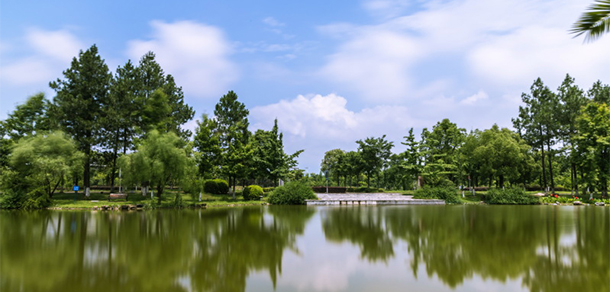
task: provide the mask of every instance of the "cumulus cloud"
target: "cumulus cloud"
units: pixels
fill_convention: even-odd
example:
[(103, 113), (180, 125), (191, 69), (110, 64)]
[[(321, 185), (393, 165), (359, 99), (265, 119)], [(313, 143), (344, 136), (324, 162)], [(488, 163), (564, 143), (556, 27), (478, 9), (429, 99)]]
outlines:
[(71, 61), (73, 57), (77, 56), (80, 50), (86, 50), (85, 45), (70, 32), (65, 30), (53, 31), (46, 31), (35, 28), (31, 28), (26, 35), (26, 38), (28, 42), (37, 52), (50, 57), (56, 60), (67, 62)]
[[(26, 56), (16, 59), (12, 62), (2, 66), (0, 73), (0, 77), (2, 81), (15, 86), (22, 86), (40, 84), (45, 84), (51, 80), (58, 77), (62, 70), (69, 66), (70, 62), (73, 57), (77, 56), (80, 50), (86, 49), (81, 41), (68, 30), (49, 31), (36, 28), (27, 29), (24, 39), (24, 43), (19, 49), (26, 52)], [(3, 46), (3, 53), (12, 51), (18, 47), (15, 46), (7, 47)]]
[(285, 25), (284, 23), (280, 22), (274, 18), (272, 17), (267, 17), (262, 20), (263, 23), (272, 27), (280, 27)]
[(329, 56), (327, 64), (322, 68), (320, 73), (324, 78), (338, 83), (346, 91), (357, 92), (367, 100), (381, 102), (392, 102), (406, 97), (412, 84), (410, 68), (422, 53), (421, 48), (414, 39), (406, 35), (390, 31), (375, 29), (364, 29), (355, 37), (342, 45), (335, 54)]
[(157, 60), (167, 73), (176, 77), (185, 92), (199, 98), (216, 97), (226, 91), (230, 85), (238, 79), (239, 75), (238, 67), (228, 58), (234, 50), (221, 29), (215, 27), (191, 21), (184, 21), (169, 23), (154, 20), (151, 24), (153, 31), (152, 38), (148, 40), (136, 40), (129, 42), (128, 53), (131, 58), (137, 60), (148, 51), (152, 51), (156, 54)]
[(355, 141), (369, 137), (380, 137), (386, 134), (389, 141), (394, 141), (397, 146), (411, 127), (422, 127), (422, 122), (412, 117), (409, 108), (402, 106), (395, 106), (381, 105), (356, 111), (349, 110), (347, 99), (336, 94), (318, 95), (300, 95), (291, 100), (282, 100), (276, 103), (252, 108), (250, 112), (250, 119), (253, 129), (271, 129), (274, 119), (278, 118), (278, 126), (284, 134), (285, 144), (289, 153), (301, 149), (306, 149), (300, 157), (300, 167), (306, 168), (310, 171), (316, 171), (319, 163), (326, 151), (336, 148), (347, 150), (355, 150), (356, 146)]
[(423, 99), (431, 99), (463, 93), (463, 89), (482, 88), (491, 98), (527, 89), (533, 80), (539, 76), (551, 83), (556, 83), (568, 73), (575, 77), (578, 83), (588, 86), (596, 79), (607, 80), (610, 76), (610, 55), (605, 52), (610, 45), (610, 39), (603, 38), (592, 44), (583, 44), (581, 40), (572, 38), (568, 31), (572, 23), (587, 6), (589, 1), (558, 0), (553, 2), (538, 0), (489, 1), (485, 0), (436, 1), (408, 3), (398, 0), (372, 0), (363, 2), (363, 8), (372, 13), (387, 11), (387, 17), (374, 24), (362, 25), (351, 23), (332, 23), (318, 28), (320, 32), (337, 40), (337, 45), (320, 71), (323, 80), (333, 85), (337, 90), (349, 93), (368, 103), (389, 102), (406, 104)]
[(488, 99), (488, 97), (487, 93), (482, 90), (481, 90), (475, 94), (468, 97), (460, 101), (461, 104), (468, 105), (472, 105), (482, 100), (484, 100)]

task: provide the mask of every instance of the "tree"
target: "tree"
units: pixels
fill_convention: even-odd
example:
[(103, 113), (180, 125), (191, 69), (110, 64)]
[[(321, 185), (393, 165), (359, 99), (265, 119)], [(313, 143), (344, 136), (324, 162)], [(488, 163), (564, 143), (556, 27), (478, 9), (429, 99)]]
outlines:
[(444, 119), (434, 126), (431, 132), (424, 128), (421, 135), (420, 152), (424, 162), (422, 173), (427, 179), (429, 183), (433, 185), (438, 184), (447, 179), (455, 183), (458, 178), (456, 176), (459, 164), (457, 151), (463, 143), (465, 138), (465, 129), (458, 127), (448, 119)]
[(219, 136), (217, 135), (216, 128), (216, 121), (205, 114), (202, 114), (201, 121), (197, 121), (197, 128), (195, 129), (194, 144), (195, 149), (198, 151), (197, 163), (200, 176), (204, 178), (209, 177), (211, 178), (214, 169), (220, 165), (221, 161), (221, 152)]
[(14, 111), (8, 115), (6, 119), (0, 122), (0, 168), (4, 166), (8, 166), (8, 159), (12, 145), (22, 138), (26, 137), (30, 137), (38, 133), (48, 132), (51, 128), (51, 122), (48, 115), (49, 106), (49, 101), (45, 98), (44, 93), (38, 93), (28, 98), (24, 104), (18, 105)]
[(194, 115), (194, 111), (191, 107), (184, 103), (184, 96), (181, 87), (177, 86), (172, 75), (165, 75), (164, 71), (156, 61), (154, 52), (149, 52), (140, 59), (137, 71), (137, 79), (141, 88), (136, 102), (146, 109), (142, 115), (140, 122), (140, 127), (145, 133), (155, 129), (162, 131), (171, 131), (175, 133), (185, 140), (189, 138), (192, 133), (188, 130), (179, 128), (182, 125), (192, 119)]
[(584, 12), (573, 26), (570, 32), (577, 37), (585, 33), (585, 40), (592, 41), (597, 39), (605, 33), (610, 32), (610, 0), (596, 0), (588, 9), (588, 11)]
[(550, 181), (551, 192), (554, 192), (554, 184), (552, 160), (553, 154), (551, 147), (555, 144), (559, 125), (557, 117), (559, 104), (557, 96), (548, 87), (543, 84), (542, 80), (538, 78), (531, 87), (531, 94), (522, 93), (522, 100), (526, 106), (519, 106), (519, 117), (512, 120), (514, 125), (519, 131), (520, 137), (526, 140), (533, 149), (541, 151), (542, 181), (542, 187), (547, 187), (545, 158), (549, 161), (548, 169)]
[(88, 192), (90, 185), (90, 169), (92, 149), (97, 143), (96, 139), (99, 135), (100, 125), (98, 119), (101, 115), (101, 102), (106, 99), (112, 77), (103, 59), (99, 56), (97, 47), (93, 45), (86, 51), (80, 51), (78, 58), (73, 58), (71, 66), (63, 72), (64, 78), (50, 83), (50, 87), (55, 90), (57, 94), (53, 101), (53, 111), (54, 117), (59, 123), (62, 129), (76, 141), (79, 150), (85, 154), (84, 170), (84, 186)]
[(608, 183), (610, 180), (610, 105), (605, 103), (590, 102), (586, 106), (577, 120), (577, 125), (579, 134), (576, 138), (576, 145), (579, 155), (584, 157), (583, 163), (586, 170), (586, 179), (590, 186), (598, 185), (604, 196), (608, 196)]
[(237, 100), (238, 97), (235, 92), (231, 91), (222, 96), (216, 105), (214, 113), (216, 120), (216, 133), (219, 139), (222, 156), (222, 167), (221, 171), (229, 178), (229, 183), (233, 188), (233, 198), (235, 198), (235, 187), (237, 178), (242, 178), (246, 176), (252, 155), (252, 150), (249, 144), (250, 133), (248, 130), (249, 123), (247, 117), (249, 113), (244, 104)]
[(383, 137), (377, 138), (369, 137), (363, 141), (361, 140), (355, 141), (359, 145), (358, 150), (364, 163), (363, 165), (363, 169), (367, 174), (367, 187), (370, 187), (370, 177), (374, 174), (378, 175), (379, 171), (383, 169), (386, 165), (386, 162), (389, 158), (391, 154), (391, 150), (393, 147), (393, 142), (389, 142), (385, 140), (386, 135), (381, 136)]
[(402, 165), (402, 167), (406, 172), (409, 178), (413, 181), (417, 179), (422, 170), (420, 153), (419, 152), (419, 142), (415, 141), (415, 137), (413, 132), (413, 128), (410, 128), (408, 135), (402, 138), (405, 138), (405, 142), (400, 143), (404, 145), (408, 148), (402, 153), (404, 159)]
[(279, 132), (277, 121), (275, 118), (273, 129), (271, 131), (257, 130), (252, 137), (254, 160), (258, 174), (262, 177), (271, 180), (274, 186), (277, 186), (278, 180), (284, 178), (286, 178), (290, 170), (296, 166), (296, 158), (305, 150), (300, 150), (291, 155), (289, 155), (284, 152), (283, 140), (283, 134)]
[(161, 203), (164, 187), (172, 181), (178, 181), (184, 177), (188, 162), (184, 141), (173, 133), (163, 133), (153, 130), (137, 149), (137, 152), (121, 157), (120, 163), (126, 170), (126, 179), (133, 182), (138, 182), (156, 187), (158, 203)]
[(110, 175), (111, 192), (113, 192), (116, 172), (116, 165), (119, 149), (123, 148), (123, 154), (132, 146), (137, 124), (137, 120), (141, 110), (135, 102), (137, 95), (140, 90), (140, 86), (137, 81), (137, 72), (130, 60), (122, 67), (118, 66), (115, 76), (111, 81), (110, 92), (103, 101), (101, 122), (103, 130), (100, 135), (100, 145), (111, 149), (112, 153), (111, 159), (112, 163)]
[(12, 151), (10, 158), (10, 163), (11, 169), (17, 172), (27, 186), (24, 192), (28, 192), (37, 188), (42, 188), (50, 199), (68, 175), (75, 170), (82, 161), (82, 154), (77, 150), (73, 141), (68, 138), (61, 132), (55, 132), (50, 134), (39, 134), (19, 140)]
[(338, 149), (333, 149), (326, 152), (321, 163), (320, 167), (322, 172), (329, 172), (329, 178), (334, 177), (338, 185), (339, 185), (340, 163), (342, 158), (345, 154), (344, 150)]
[(558, 89), (558, 99), (560, 103), (560, 114), (558, 118), (560, 126), (558, 131), (559, 135), (568, 154), (568, 159), (570, 163), (571, 185), (572, 192), (578, 193), (577, 171), (576, 166), (578, 158), (574, 150), (574, 142), (573, 140), (577, 134), (576, 121), (581, 109), (587, 102), (584, 92), (578, 86), (574, 84), (574, 79), (568, 73)]
[(4, 135), (15, 141), (27, 136), (32, 136), (38, 133), (45, 132), (51, 130), (51, 123), (48, 116), (49, 102), (45, 97), (44, 93), (40, 93), (30, 96), (25, 103), (17, 106), (15, 110), (3, 121), (0, 121), (0, 125), (5, 131)]

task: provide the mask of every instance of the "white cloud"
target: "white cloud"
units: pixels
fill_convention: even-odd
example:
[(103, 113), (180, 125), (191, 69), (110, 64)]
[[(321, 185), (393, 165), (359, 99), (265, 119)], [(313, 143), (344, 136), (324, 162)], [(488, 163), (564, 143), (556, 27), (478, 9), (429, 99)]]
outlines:
[[(537, 0), (490, 1), (484, 0), (436, 1), (409, 3), (398, 0), (371, 0), (363, 3), (364, 8), (371, 13), (386, 11), (389, 16), (372, 25), (360, 25), (349, 23), (332, 23), (318, 28), (319, 32), (332, 37), (339, 41), (335, 51), (327, 56), (327, 61), (320, 71), (323, 81), (332, 84), (336, 90), (347, 92), (369, 104), (382, 102), (407, 103), (423, 99), (431, 99), (479, 88), (492, 95), (501, 96), (518, 91), (526, 91), (533, 80), (539, 76), (549, 83), (555, 83), (568, 73), (575, 77), (578, 83), (590, 86), (591, 82), (598, 79), (606, 80), (610, 78), (610, 55), (606, 52), (610, 44), (610, 39), (604, 38), (592, 44), (583, 44), (581, 39), (573, 39), (567, 31), (590, 1), (559, 0), (555, 1)], [(393, 15), (394, 11), (400, 11), (402, 15)]]
[(414, 39), (406, 35), (391, 31), (375, 29), (363, 29), (357, 36), (342, 45), (337, 52), (328, 58), (328, 62), (320, 71), (321, 76), (338, 84), (346, 91), (360, 92), (359, 95), (370, 101), (383, 102), (391, 102), (406, 98), (412, 85), (410, 68), (422, 53), (421, 48)]
[(610, 44), (610, 38), (604, 38), (593, 44), (584, 44), (580, 41), (575, 40), (562, 29), (541, 27), (529, 27), (507, 35), (499, 36), (476, 48), (469, 54), (468, 59), (475, 73), (482, 79), (492, 84), (522, 86), (525, 92), (527, 87), (523, 86), (531, 84), (536, 77), (541, 77), (545, 83), (558, 83), (564, 78), (566, 73), (576, 77), (578, 83), (586, 82), (588, 88), (596, 79), (610, 80), (610, 55), (608, 51)]
[(83, 43), (69, 31), (65, 30), (49, 31), (36, 28), (28, 29), (23, 39), (24, 43), (18, 46), (2, 46), (2, 53), (10, 53), (18, 48), (24, 56), (2, 66), (0, 73), (1, 80), (12, 86), (19, 86), (44, 85), (39, 90), (44, 90), (48, 82), (56, 78), (60, 77), (62, 70), (68, 67), (72, 58), (78, 56), (79, 50), (85, 49)]
[(272, 27), (280, 27), (286, 25), (283, 23), (279, 22), (279, 21), (272, 17), (267, 17), (262, 20), (263, 23)]
[(186, 93), (201, 98), (216, 97), (226, 91), (230, 85), (238, 79), (239, 75), (238, 68), (229, 58), (233, 49), (221, 30), (215, 27), (195, 22), (187, 21), (168, 23), (154, 20), (151, 24), (154, 30), (152, 40), (134, 40), (129, 43), (128, 53), (130, 57), (136, 60), (149, 51), (153, 51), (156, 55), (156, 59), (165, 71), (175, 77)]
[(487, 93), (482, 90), (481, 90), (475, 94), (468, 97), (460, 101), (460, 104), (468, 105), (472, 105), (482, 100), (484, 100), (488, 99), (488, 97)]
[(318, 164), (326, 151), (337, 148), (348, 150), (356, 150), (356, 140), (387, 135), (387, 140), (392, 141), (398, 146), (410, 127), (421, 127), (424, 123), (411, 117), (410, 109), (404, 106), (392, 106), (382, 105), (355, 111), (348, 109), (347, 104), (347, 99), (336, 94), (300, 96), (290, 100), (283, 100), (273, 104), (255, 107), (250, 110), (250, 120), (253, 129), (271, 129), (274, 119), (278, 118), (278, 125), (284, 136), (287, 152), (293, 152), (300, 149), (306, 149), (298, 161), (304, 162), (299, 167), (307, 168), (309, 172), (318, 170)]
[(71, 61), (73, 57), (78, 56), (79, 51), (87, 49), (84, 44), (71, 33), (65, 30), (53, 31), (46, 31), (35, 28), (29, 30), (26, 36), (29, 44), (42, 54), (57, 60), (67, 62)]

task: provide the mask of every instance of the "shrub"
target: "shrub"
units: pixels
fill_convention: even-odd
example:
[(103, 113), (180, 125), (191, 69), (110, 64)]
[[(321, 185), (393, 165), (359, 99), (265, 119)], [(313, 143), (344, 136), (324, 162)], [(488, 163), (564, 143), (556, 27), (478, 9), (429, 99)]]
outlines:
[(221, 195), (223, 194), (227, 194), (229, 190), (229, 186), (228, 184), (225, 180), (219, 179), (211, 179), (213, 180), (209, 180), (205, 181), (204, 186), (204, 192), (212, 194), (217, 194)]
[(362, 186), (360, 187), (355, 188), (353, 187), (348, 187), (346, 191), (350, 193), (380, 193), (386, 191), (382, 188), (367, 188), (366, 186)]
[(448, 204), (461, 204), (462, 202), (458, 196), (455, 189), (451, 187), (427, 187), (427, 186), (423, 188), (415, 191), (413, 198), (420, 199), (440, 199), (444, 200)]
[(523, 205), (537, 204), (540, 202), (539, 198), (532, 196), (526, 194), (523, 189), (517, 188), (511, 188), (507, 189), (493, 189), (489, 190), (485, 198), (487, 204), (500, 204)]
[(251, 185), (244, 188), (244, 189), (242, 194), (245, 201), (246, 200), (256, 200), (263, 196), (264, 192), (262, 188), (260, 186), (256, 185)]
[(295, 205), (304, 204), (306, 199), (317, 199), (312, 189), (307, 185), (303, 183), (294, 181), (288, 183), (284, 186), (275, 188), (275, 190), (270, 194), (268, 202), (272, 204), (281, 205)]

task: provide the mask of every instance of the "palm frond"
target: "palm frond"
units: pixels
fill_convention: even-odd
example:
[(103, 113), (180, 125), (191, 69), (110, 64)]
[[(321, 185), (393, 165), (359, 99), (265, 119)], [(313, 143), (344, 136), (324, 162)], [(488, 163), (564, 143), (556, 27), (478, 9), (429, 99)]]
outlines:
[(585, 33), (585, 41), (593, 41), (595, 40), (605, 33), (610, 32), (610, 0), (596, 0), (594, 4), (590, 6), (588, 10), (582, 14), (578, 21), (573, 26), (569, 33), (575, 34), (575, 38)]

